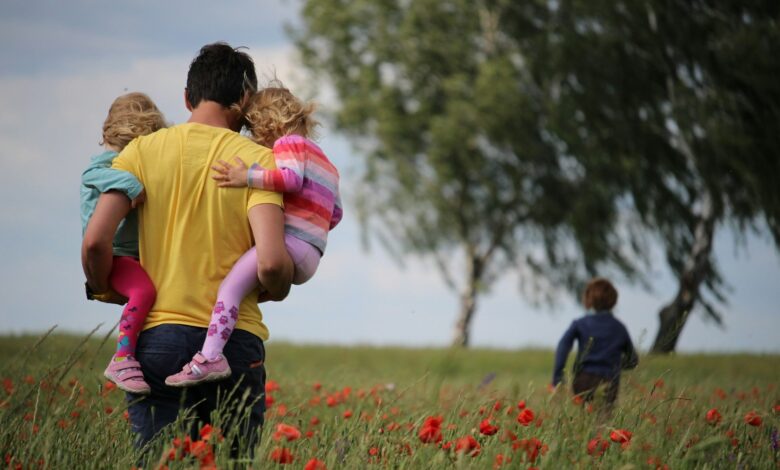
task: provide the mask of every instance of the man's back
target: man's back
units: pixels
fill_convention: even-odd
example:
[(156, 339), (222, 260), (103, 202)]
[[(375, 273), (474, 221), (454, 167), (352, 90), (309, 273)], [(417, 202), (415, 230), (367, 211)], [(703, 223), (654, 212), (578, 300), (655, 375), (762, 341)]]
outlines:
[[(133, 173), (145, 187), (148, 201), (139, 209), (139, 244), (141, 262), (158, 290), (157, 300), (145, 324), (145, 329), (166, 323), (204, 327), (208, 325), (219, 285), (237, 259), (253, 245), (252, 234), (247, 218), (247, 210), (252, 206), (265, 203), (281, 205), (281, 194), (251, 189), (219, 189), (211, 178), (211, 167), (218, 159), (227, 160), (239, 155), (249, 165), (256, 162), (264, 167), (275, 168), (273, 155), (269, 149), (257, 145), (229, 129), (189, 123), (169, 128), (131, 142), (114, 162), (114, 167)], [(256, 295), (251, 294), (241, 305), (237, 327), (267, 339), (268, 333), (256, 303)]]

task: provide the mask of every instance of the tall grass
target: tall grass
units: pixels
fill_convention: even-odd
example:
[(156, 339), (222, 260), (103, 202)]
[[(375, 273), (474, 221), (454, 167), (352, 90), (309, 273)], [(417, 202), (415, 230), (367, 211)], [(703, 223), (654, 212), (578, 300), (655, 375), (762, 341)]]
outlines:
[[(575, 402), (566, 390), (548, 391), (553, 353), (539, 350), (506, 351), (303, 346), (267, 343), (268, 409), (261, 442), (254, 452), (231, 453), (229, 442), (246, 443), (237, 427), (226, 426), (224, 421), (246, 409), (219, 409), (213, 417), (211, 434), (185, 442), (188, 416), (184, 415), (144, 450), (134, 447), (123, 394), (107, 386), (101, 374), (114, 349), (114, 339), (47, 334), (40, 336), (0, 337), (0, 448), (7, 468), (131, 468), (146, 458), (145, 467), (267, 468), (291, 456), (293, 468), (301, 468), (314, 457), (328, 468), (528, 468), (723, 468), (778, 468), (778, 356), (738, 355), (688, 355), (642, 358), (638, 370), (624, 374), (618, 406), (612, 414)], [(441, 441), (425, 443), (418, 436), (428, 417), (441, 416)], [(628, 445), (612, 442), (609, 435), (617, 429), (633, 433)], [(534, 416), (527, 426), (518, 422), (521, 400)], [(746, 423), (745, 415), (754, 410), (762, 420), (760, 427)], [(277, 433), (279, 424), (291, 425), (302, 435), (289, 434)], [(710, 424), (704, 416), (715, 407), (723, 419)], [(468, 444), (467, 435), (480, 447), (456, 452), (456, 447)], [(587, 445), (600, 437), (591, 453)]]

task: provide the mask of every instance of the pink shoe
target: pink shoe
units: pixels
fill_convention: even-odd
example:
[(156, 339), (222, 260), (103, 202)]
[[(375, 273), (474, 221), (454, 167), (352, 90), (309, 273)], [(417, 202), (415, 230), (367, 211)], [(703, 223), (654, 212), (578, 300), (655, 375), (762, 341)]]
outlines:
[(199, 351), (189, 363), (184, 366), (181, 372), (168, 376), (165, 381), (166, 385), (174, 387), (187, 387), (201, 383), (221, 380), (230, 376), (232, 372), (226, 359), (222, 354), (219, 354), (215, 360), (208, 360)]
[(131, 356), (127, 356), (123, 361), (115, 361), (113, 356), (103, 375), (109, 380), (116, 384), (118, 388), (124, 391), (137, 394), (148, 395), (151, 391), (150, 386), (145, 382), (140, 363)]

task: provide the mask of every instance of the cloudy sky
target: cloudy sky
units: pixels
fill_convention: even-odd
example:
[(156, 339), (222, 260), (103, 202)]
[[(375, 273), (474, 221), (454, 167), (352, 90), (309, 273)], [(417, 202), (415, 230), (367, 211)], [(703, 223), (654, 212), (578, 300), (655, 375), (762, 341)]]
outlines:
[[(171, 122), (180, 123), (188, 119), (182, 99), (188, 64), (202, 45), (219, 40), (248, 47), (261, 76), (274, 73), (294, 90), (309, 90), (283, 25), (296, 23), (297, 2), (264, 1), (208, 2), (201, 1), (127, 2), (4, 0), (0, 6), (0, 198), (4, 203), (0, 209), (0, 293), (5, 302), (0, 312), (0, 334), (43, 331), (56, 324), (63, 331), (86, 332), (102, 322), (104, 331), (118, 320), (119, 308), (85, 301), (83, 295), (83, 277), (79, 260), (80, 232), (78, 191), (80, 175), (92, 155), (99, 153), (100, 128), (112, 99), (127, 91), (144, 91), (155, 100)], [(353, 170), (361, 159), (344, 139), (325, 126), (320, 143), (345, 176), (342, 185), (347, 210), (345, 221), (331, 234), (328, 251), (314, 280), (294, 290), (287, 300), (264, 309), (273, 339), (304, 343), (377, 344), (442, 346), (448, 344), (457, 307), (456, 296), (445, 288), (431, 264), (408, 262), (404, 268), (377, 248), (367, 253), (361, 248), (359, 228), (349, 211), (354, 185)], [(685, 329), (678, 349), (685, 351), (779, 351), (780, 260), (764, 232), (751, 236), (736, 248), (733, 234), (724, 226), (716, 240), (717, 259), (731, 287), (723, 330), (695, 315)], [(536, 308), (523, 301), (510, 274), (498, 282), (480, 303), (472, 335), (474, 345), (500, 348), (553, 347), (564, 329), (581, 311), (570, 299), (563, 297), (555, 308)], [(656, 331), (658, 309), (674, 295), (675, 286), (659, 257), (652, 273), (652, 291), (620, 284), (621, 297), (616, 313), (625, 322), (638, 346), (647, 349)], [(307, 97), (327, 101), (322, 87), (317, 95)]]

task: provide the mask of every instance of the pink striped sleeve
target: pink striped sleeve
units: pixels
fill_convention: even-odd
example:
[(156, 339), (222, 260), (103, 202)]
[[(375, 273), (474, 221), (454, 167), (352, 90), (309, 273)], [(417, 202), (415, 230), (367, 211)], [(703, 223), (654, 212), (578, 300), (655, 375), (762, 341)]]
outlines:
[(277, 170), (250, 169), (248, 173), (248, 183), (251, 187), (279, 192), (297, 192), (302, 189), (307, 153), (305, 141), (301, 136), (291, 135), (278, 139), (274, 145), (273, 150), (277, 166)]

